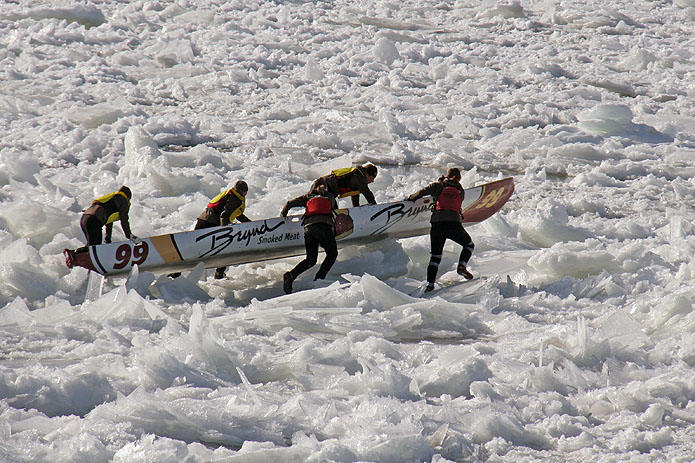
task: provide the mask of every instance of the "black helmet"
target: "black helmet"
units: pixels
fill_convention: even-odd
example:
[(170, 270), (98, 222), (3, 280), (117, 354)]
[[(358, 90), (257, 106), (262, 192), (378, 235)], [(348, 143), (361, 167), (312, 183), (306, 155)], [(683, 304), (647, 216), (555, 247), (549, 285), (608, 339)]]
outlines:
[(125, 194), (129, 201), (132, 197), (132, 193), (129, 187), (128, 187), (124, 185), (120, 187), (119, 191)]
[(377, 177), (377, 167), (370, 163), (368, 163), (362, 166), (362, 168), (363, 172), (373, 177)]
[(234, 185), (233, 189), (240, 193), (242, 192), (247, 193), (248, 191), (248, 186), (246, 182), (242, 180), (238, 180)]

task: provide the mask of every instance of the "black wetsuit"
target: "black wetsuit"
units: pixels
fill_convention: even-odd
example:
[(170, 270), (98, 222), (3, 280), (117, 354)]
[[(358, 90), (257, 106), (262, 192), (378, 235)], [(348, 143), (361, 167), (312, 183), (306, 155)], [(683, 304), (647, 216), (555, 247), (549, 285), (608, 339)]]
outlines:
[[(291, 277), (290, 286), (291, 292), (291, 283), (301, 274), (312, 267), (317, 263), (319, 246), (323, 248), (326, 255), (314, 279), (324, 279), (336, 260), (338, 254), (334, 228), (334, 212), (337, 208), (337, 202), (332, 194), (328, 193), (322, 197), (330, 201), (330, 212), (312, 215), (304, 214), (302, 221), (304, 228), (304, 237), (306, 252), (306, 258), (300, 262), (291, 270), (287, 274)], [(286, 216), (288, 211), (293, 207), (307, 207), (307, 203), (317, 195), (306, 194), (288, 201), (281, 212), (281, 216)]]
[[(209, 203), (206, 208), (197, 219), (194, 229), (196, 230), (214, 227), (224, 225), (228, 225), (235, 219), (241, 222), (248, 222), (251, 220), (243, 214), (245, 207), (245, 198), (232, 188), (220, 194)], [(227, 267), (217, 267), (215, 274), (215, 278), (220, 279), (224, 277)], [(179, 275), (181, 274), (172, 274), (169, 276)]]
[(431, 256), (427, 271), (427, 280), (431, 285), (435, 282), (445, 243), (448, 238), (462, 246), (458, 264), (466, 267), (474, 249), (474, 244), (470, 236), (462, 226), (462, 216), (460, 210), (446, 209), (437, 209), (440, 195), (446, 187), (453, 187), (458, 191), (462, 201), (464, 197), (464, 191), (459, 182), (447, 179), (431, 184), (410, 196), (409, 200), (416, 200), (428, 194), (434, 198), (433, 212), (430, 220), (431, 224), (430, 238), (431, 244)]
[(314, 181), (310, 189), (310, 192), (315, 190), (320, 185), (325, 185), (330, 193), (339, 198), (351, 196), (351, 200), (354, 207), (359, 206), (359, 195), (362, 194), (370, 205), (377, 204), (374, 195), (369, 188), (367, 178), (363, 167), (358, 167), (353, 170), (342, 175), (337, 175), (334, 173), (319, 178)]
[(87, 245), (97, 245), (102, 243), (102, 229), (105, 225), (106, 230), (105, 235), (105, 242), (110, 243), (112, 238), (113, 224), (114, 221), (120, 221), (124, 233), (128, 240), (132, 236), (129, 223), (129, 215), (130, 202), (127, 196), (120, 192), (115, 192), (98, 199), (87, 209), (84, 212), (80, 220), (80, 226), (87, 240)]

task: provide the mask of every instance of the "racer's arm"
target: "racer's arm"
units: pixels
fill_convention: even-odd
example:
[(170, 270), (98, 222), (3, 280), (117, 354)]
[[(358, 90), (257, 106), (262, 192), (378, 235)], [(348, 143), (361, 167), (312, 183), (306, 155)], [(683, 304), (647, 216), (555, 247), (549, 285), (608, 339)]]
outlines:
[(302, 195), (291, 200), (287, 201), (281, 212), (281, 217), (286, 217), (290, 209), (297, 207), (306, 207), (307, 202), (308, 200), (307, 195)]
[(407, 199), (410, 201), (415, 201), (425, 196), (436, 196), (437, 192), (435, 190), (441, 187), (441, 183), (435, 182), (410, 195)]

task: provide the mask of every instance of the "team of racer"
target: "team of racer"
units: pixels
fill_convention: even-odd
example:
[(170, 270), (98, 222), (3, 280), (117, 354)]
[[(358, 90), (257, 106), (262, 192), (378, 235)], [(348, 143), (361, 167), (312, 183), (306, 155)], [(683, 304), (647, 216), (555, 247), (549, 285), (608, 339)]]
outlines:
[[(328, 175), (315, 179), (308, 193), (287, 201), (280, 214), (285, 217), (291, 208), (304, 208), (303, 220), (306, 258), (283, 276), (283, 291), (291, 294), (293, 281), (302, 273), (317, 264), (319, 246), (325, 250), (325, 257), (314, 279), (324, 279), (337, 258), (338, 253), (334, 229), (338, 198), (351, 197), (353, 206), (359, 206), (359, 196), (363, 195), (369, 204), (377, 204), (369, 186), (377, 175), (377, 167), (369, 163), (362, 166), (334, 170)], [(462, 246), (456, 271), (468, 280), (474, 277), (466, 268), (474, 248), (471, 238), (462, 225), (461, 205), (464, 198), (464, 190), (460, 183), (461, 175), (459, 168), (451, 168), (435, 182), (408, 196), (407, 200), (414, 201), (427, 195), (434, 198), (430, 223), (431, 256), (427, 269), (427, 284), (425, 292), (433, 290), (445, 242), (448, 238)], [(131, 233), (128, 216), (132, 194), (128, 186), (122, 186), (119, 190), (96, 199), (83, 213), (80, 224), (87, 240), (87, 246), (102, 243), (102, 227), (106, 227), (104, 241), (110, 244), (114, 222), (120, 221), (125, 237), (138, 243), (138, 238)], [(199, 229), (231, 224), (235, 219), (242, 223), (251, 221), (244, 214), (248, 189), (247, 183), (239, 179), (231, 189), (223, 191), (212, 199), (198, 218), (194, 228)], [(224, 278), (226, 267), (220, 267), (215, 270), (215, 279)], [(86, 246), (66, 255), (69, 267), (75, 253), (88, 250)], [(178, 273), (169, 276), (177, 277)]]

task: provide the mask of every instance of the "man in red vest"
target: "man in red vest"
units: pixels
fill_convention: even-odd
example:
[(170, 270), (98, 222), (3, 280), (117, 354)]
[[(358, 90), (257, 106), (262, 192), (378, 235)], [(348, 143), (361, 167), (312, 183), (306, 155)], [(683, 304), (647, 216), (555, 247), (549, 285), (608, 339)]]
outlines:
[(427, 285), (425, 292), (432, 291), (442, 256), (445, 240), (451, 239), (462, 247), (456, 272), (467, 279), (472, 279), (473, 275), (467, 270), (467, 265), (474, 249), (474, 245), (469, 234), (465, 230), (462, 225), (461, 205), (464, 198), (464, 188), (460, 185), (461, 175), (459, 168), (450, 168), (445, 176), (440, 177), (438, 181), (431, 184), (408, 197), (409, 202), (428, 195), (433, 197), (434, 203), (430, 220), (431, 224), (430, 238), (431, 242), (431, 256), (427, 271)]
[(288, 294), (292, 292), (292, 283), (300, 274), (314, 266), (317, 262), (319, 245), (323, 248), (326, 255), (314, 279), (324, 279), (337, 258), (338, 253), (334, 229), (334, 212), (337, 208), (337, 203), (334, 195), (329, 192), (325, 185), (317, 185), (311, 192), (288, 201), (281, 211), (281, 216), (286, 217), (289, 210), (294, 207), (304, 207), (305, 211), (302, 221), (305, 230), (304, 237), (306, 252), (306, 258), (283, 276), (283, 291)]

